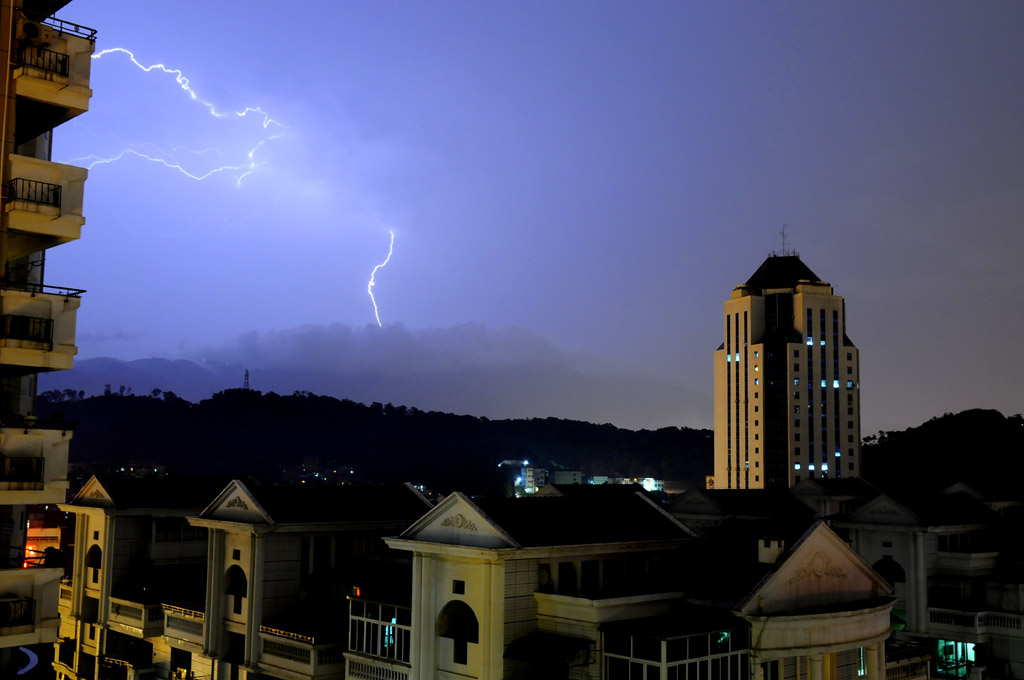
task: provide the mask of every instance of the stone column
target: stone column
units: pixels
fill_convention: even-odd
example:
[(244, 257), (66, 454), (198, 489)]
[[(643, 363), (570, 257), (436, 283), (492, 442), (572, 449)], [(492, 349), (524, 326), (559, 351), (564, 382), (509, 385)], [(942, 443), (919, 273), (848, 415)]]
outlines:
[(261, 536), (254, 532), (250, 535), (250, 553), (246, 616), (246, 641), (244, 655), (244, 663), (246, 667), (255, 667), (258, 658), (261, 643), (259, 633), (262, 615), (263, 574), (262, 563), (263, 565), (262, 553), (263, 541)]
[(879, 643), (875, 643), (865, 647), (865, 656), (866, 674), (867, 680), (883, 680), (884, 676), (884, 657), (881, 661), (882, 672), (880, 676), (879, 671), (880, 666), (879, 661)]
[(823, 671), (823, 653), (808, 655), (808, 660), (809, 670), (808, 674), (809, 680), (824, 680)]
[(224, 539), (223, 530), (210, 528), (208, 534), (207, 582), (204, 630), (204, 646), (203, 655), (216, 658), (219, 645), (220, 630), (222, 626), (221, 614), (222, 598), (221, 593), (223, 586), (223, 561)]

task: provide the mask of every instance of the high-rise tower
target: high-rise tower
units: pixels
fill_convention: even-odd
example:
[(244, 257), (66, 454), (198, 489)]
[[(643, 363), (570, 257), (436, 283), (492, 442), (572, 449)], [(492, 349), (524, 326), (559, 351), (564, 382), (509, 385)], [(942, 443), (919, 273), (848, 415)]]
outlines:
[(51, 648), (58, 634), (58, 583), (64, 571), (61, 560), (45, 559), (26, 546), (27, 505), (64, 502), (67, 489), (67, 454), (71, 433), (66, 423), (40, 420), (35, 415), (36, 375), (41, 372), (71, 368), (77, 349), (75, 342), (76, 317), (82, 291), (44, 283), (45, 250), (78, 238), (83, 224), (83, 188), (87, 170), (51, 161), (52, 130), (87, 110), (91, 93), (89, 78), (95, 31), (53, 17), (68, 0), (0, 0), (0, 55), (6, 64), (3, 104), (0, 114), (0, 379), (0, 653), (0, 677), (12, 677), (29, 656), (14, 652), (19, 647)]
[(714, 355), (715, 395), (715, 487), (724, 489), (785, 488), (806, 478), (859, 477), (860, 465), (859, 353), (846, 334), (844, 301), (794, 254), (770, 255), (745, 284), (737, 286), (724, 304), (724, 341)]

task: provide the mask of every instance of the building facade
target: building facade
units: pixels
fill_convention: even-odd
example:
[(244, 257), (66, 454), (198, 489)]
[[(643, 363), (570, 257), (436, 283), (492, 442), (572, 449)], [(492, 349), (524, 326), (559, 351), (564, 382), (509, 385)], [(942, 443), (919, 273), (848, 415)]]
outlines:
[(715, 403), (715, 489), (785, 488), (807, 478), (859, 477), (860, 463), (859, 352), (846, 334), (845, 302), (795, 255), (771, 255), (745, 283), (736, 287), (724, 305), (724, 339), (714, 356)]
[(79, 238), (82, 225), (85, 169), (51, 162), (52, 130), (88, 109), (90, 65), (96, 31), (52, 17), (66, 2), (59, 0), (25, 0), (17, 4), (3, 0), (0, 4), (0, 51), (7, 66), (0, 129), (0, 181), (3, 209), (0, 213), (0, 556), (0, 677), (10, 677), (26, 668), (26, 655), (15, 652), (20, 646), (30, 651), (53, 644), (58, 630), (57, 597), (63, 566), (39, 552), (26, 555), (27, 505), (64, 502), (67, 489), (67, 455), (71, 432), (66, 423), (40, 420), (34, 416), (37, 373), (71, 368), (76, 351), (75, 327), (82, 290), (48, 285), (44, 278), (45, 250)]

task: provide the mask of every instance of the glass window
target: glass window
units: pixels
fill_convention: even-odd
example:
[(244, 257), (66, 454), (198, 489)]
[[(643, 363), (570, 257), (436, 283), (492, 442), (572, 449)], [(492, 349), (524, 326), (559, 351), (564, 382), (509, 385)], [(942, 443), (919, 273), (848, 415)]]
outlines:
[(975, 647), (974, 643), (945, 640), (937, 640), (936, 673), (939, 677), (956, 678), (967, 678), (975, 661)]

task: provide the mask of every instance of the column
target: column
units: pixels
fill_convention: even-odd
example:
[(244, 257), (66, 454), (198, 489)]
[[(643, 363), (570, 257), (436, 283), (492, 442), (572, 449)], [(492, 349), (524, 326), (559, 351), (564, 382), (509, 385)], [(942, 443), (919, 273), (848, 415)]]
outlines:
[(865, 647), (865, 660), (867, 680), (882, 680), (884, 677), (884, 657), (882, 660), (882, 672), (880, 676), (879, 671), (879, 643), (875, 643)]
[(261, 624), (263, 584), (262, 553), (263, 541), (261, 536), (254, 531), (250, 536), (250, 553), (246, 616), (246, 641), (244, 655), (244, 663), (246, 667), (255, 667), (256, 661), (259, 655), (260, 645), (259, 629)]
[(809, 680), (824, 680), (823, 671), (823, 653), (808, 655), (809, 675)]
[(215, 657), (219, 644), (219, 634), (222, 626), (221, 613), (222, 598), (221, 594), (223, 571), (223, 555), (224, 537), (223, 530), (211, 528), (208, 531), (208, 544), (207, 577), (203, 654), (209, 657)]
[(421, 601), (423, 591), (422, 584), (423, 556), (419, 553), (414, 553), (412, 563), (412, 588), (410, 621), (412, 627), (410, 639), (410, 662), (412, 669), (409, 680), (417, 680), (420, 676), (419, 669), (421, 658), (420, 653), (423, 643), (424, 628), (418, 618), (420, 612), (425, 608)]
[(914, 544), (915, 560), (917, 568), (912, 578), (915, 598), (914, 608), (918, 617), (918, 626), (915, 631), (926, 632), (930, 626), (927, 598), (927, 584), (928, 572), (925, 554), (925, 532), (917, 530), (914, 534)]

